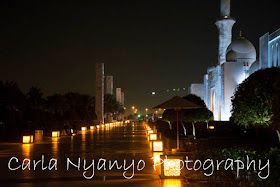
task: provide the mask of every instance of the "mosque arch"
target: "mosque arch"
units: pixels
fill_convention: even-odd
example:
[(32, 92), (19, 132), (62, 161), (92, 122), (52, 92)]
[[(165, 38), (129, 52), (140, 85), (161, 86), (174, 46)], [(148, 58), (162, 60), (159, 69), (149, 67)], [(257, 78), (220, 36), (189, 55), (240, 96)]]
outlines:
[(271, 67), (275, 66), (274, 65), (274, 46), (272, 44), (271, 49), (272, 53), (271, 54)]
[(280, 66), (279, 65), (279, 61), (280, 55), (279, 46), (277, 42), (276, 44), (276, 67)]

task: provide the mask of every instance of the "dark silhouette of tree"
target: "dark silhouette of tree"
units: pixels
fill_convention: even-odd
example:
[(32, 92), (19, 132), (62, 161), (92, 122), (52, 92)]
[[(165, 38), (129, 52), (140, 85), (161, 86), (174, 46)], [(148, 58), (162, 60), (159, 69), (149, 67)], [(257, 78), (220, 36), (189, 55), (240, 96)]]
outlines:
[(30, 128), (30, 124), (32, 128), (38, 129), (42, 128), (42, 124), (41, 123), (43, 120), (42, 116), (44, 111), (43, 110), (43, 106), (45, 101), (43, 97), (43, 94), (40, 88), (35, 87), (31, 87), (28, 92), (26, 96), (26, 106), (25, 117), (28, 122), (27, 121), (28, 126), (28, 130)]
[[(203, 100), (199, 97), (195, 95), (191, 94), (190, 94), (184, 97), (183, 97), (183, 98), (196, 104), (202, 107), (203, 108), (195, 109), (190, 109), (180, 110), (179, 113), (179, 119), (181, 119), (183, 121), (192, 123), (193, 129), (193, 135), (195, 139), (195, 123), (198, 122), (206, 122), (208, 128), (208, 122), (213, 120), (213, 113), (207, 109), (205, 104)], [(176, 121), (177, 118), (176, 113), (176, 112), (177, 111), (169, 109), (171, 110), (165, 110), (163, 114), (163, 119), (169, 121)]]
[(23, 119), (23, 112), (25, 108), (25, 104), (26, 102), (24, 94), (21, 91), (18, 87), (17, 83), (16, 83), (12, 81), (5, 81), (7, 82), (0, 81), (0, 120), (5, 123), (5, 126), (9, 129), (13, 129), (11, 130), (16, 131), (14, 134), (18, 135), (19, 131), (24, 128)]
[(121, 103), (117, 102), (113, 95), (107, 94), (105, 94), (104, 97), (104, 112), (106, 113), (110, 112), (111, 113), (116, 113), (123, 114), (125, 112), (123, 106), (122, 107)]

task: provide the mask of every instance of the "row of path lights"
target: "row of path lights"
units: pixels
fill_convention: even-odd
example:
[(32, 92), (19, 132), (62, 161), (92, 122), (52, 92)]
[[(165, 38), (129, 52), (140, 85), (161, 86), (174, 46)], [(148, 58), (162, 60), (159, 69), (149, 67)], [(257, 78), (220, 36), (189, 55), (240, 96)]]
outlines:
[[(122, 125), (124, 124), (122, 123), (130, 123), (130, 121), (128, 120), (124, 121), (126, 122), (120, 121), (110, 123), (95, 125), (95, 126), (93, 125), (89, 126), (89, 129), (91, 132), (95, 129), (104, 129), (105, 127), (109, 128), (110, 127), (116, 127)], [(29, 134), (23, 136), (22, 141), (23, 144), (27, 144), (34, 143), (34, 136)], [(37, 141), (41, 141), (43, 138), (43, 130), (35, 130), (35, 140)], [(53, 138), (57, 138), (61, 136), (61, 131), (52, 131), (52, 134), (51, 134)], [(81, 128), (81, 132), (83, 133), (87, 131), (88, 131), (88, 127), (86, 126), (82, 126)], [(71, 136), (75, 136), (76, 134), (73, 129), (70, 129), (70, 134)], [(64, 135), (67, 135), (65, 132)]]
[(183, 160), (182, 156), (164, 154), (164, 145), (162, 140), (161, 140), (156, 132), (157, 131), (156, 129), (152, 130), (152, 128), (146, 123), (144, 123), (144, 126), (147, 132), (147, 136), (149, 143), (151, 149), (153, 154), (153, 158), (155, 169), (160, 172), (159, 173), (162, 179), (175, 179), (180, 178), (182, 177), (181, 166), (181, 160)]

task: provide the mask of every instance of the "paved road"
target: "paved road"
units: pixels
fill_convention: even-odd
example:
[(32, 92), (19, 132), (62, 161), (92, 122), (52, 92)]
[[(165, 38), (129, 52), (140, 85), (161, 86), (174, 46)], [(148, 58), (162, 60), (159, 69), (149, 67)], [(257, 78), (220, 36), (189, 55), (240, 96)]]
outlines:
[[(84, 133), (80, 132), (74, 137), (61, 137), (57, 138), (45, 137), (41, 143), (28, 144), (14, 143), (0, 143), (0, 167), (1, 171), (0, 180), (0, 184), (7, 186), (60, 186), (64, 185), (71, 186), (143, 186), (147, 187), (150, 186), (181, 186), (187, 184), (179, 180), (161, 180), (153, 167), (152, 155), (150, 151), (144, 128), (142, 124), (129, 124), (91, 131), (89, 130)], [(94, 168), (94, 178), (86, 180), (83, 176), (84, 159), (87, 161), (85, 166), (89, 168), (86, 174), (87, 177), (91, 176)], [(51, 158), (57, 159), (57, 170), (49, 170), (48, 166)], [(109, 169), (109, 160), (113, 161), (117, 160), (119, 165), (123, 165), (120, 170), (116, 170), (116, 165), (111, 169)], [(31, 159), (30, 170), (22, 170), (22, 167), (28, 167), (27, 162), (22, 166), (23, 158)], [(13, 172), (8, 169), (8, 162), (13, 157), (18, 157), (18, 164), (14, 158), (11, 162), (11, 168), (21, 167)], [(69, 170), (67, 170), (67, 157), (74, 164), (78, 165), (78, 160), (80, 157), (80, 170), (69, 163)], [(134, 175), (132, 179), (125, 179), (123, 175), (124, 171), (124, 162), (126, 162), (126, 176), (131, 177), (134, 169)], [(43, 168), (47, 166), (47, 170), (42, 170), (42, 154), (44, 157), (44, 161)], [(33, 160), (37, 161), (41, 160), (37, 165), (35, 172)], [(94, 159), (94, 167), (88, 167), (92, 162)], [(143, 162), (139, 160), (145, 161), (145, 166), (143, 170), (139, 170), (143, 167)], [(53, 160), (50, 166), (56, 166)], [(104, 171), (104, 163), (106, 159), (105, 165), (106, 171)]]

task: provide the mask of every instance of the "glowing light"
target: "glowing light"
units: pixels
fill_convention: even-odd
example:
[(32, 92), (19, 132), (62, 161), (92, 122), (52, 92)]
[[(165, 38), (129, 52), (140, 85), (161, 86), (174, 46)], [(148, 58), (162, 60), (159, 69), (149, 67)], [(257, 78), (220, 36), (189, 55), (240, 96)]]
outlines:
[(72, 128), (70, 131), (71, 131), (71, 134), (75, 133), (74, 132)]
[(163, 142), (161, 141), (153, 141), (153, 151), (156, 152), (162, 152), (163, 150)]
[(154, 132), (153, 131), (153, 130), (148, 130), (148, 135)]
[(180, 166), (180, 159), (168, 159), (168, 158), (164, 160), (164, 176), (173, 177), (179, 177), (181, 175)]
[(23, 136), (22, 142), (25, 143), (33, 143), (33, 135), (26, 135), (28, 136)]
[(212, 130), (216, 128), (213, 126), (209, 126), (209, 130), (210, 129)]
[(87, 129), (87, 127), (81, 127), (82, 132), (83, 131), (86, 131)]
[(94, 130), (94, 126), (90, 126), (90, 130)]
[(106, 126), (103, 124), (100, 126), (103, 128)]
[(161, 165), (161, 178), (180, 178), (181, 176), (181, 163), (183, 159), (183, 156), (175, 155), (162, 155), (160, 156), (162, 164)]
[(60, 131), (52, 131), (52, 137), (59, 137), (60, 135)]
[(101, 127), (98, 125), (96, 125), (96, 128), (99, 129)]
[(150, 141), (155, 140), (157, 140), (157, 134), (153, 133), (149, 134), (149, 139)]
[(153, 152), (153, 156), (154, 164), (159, 164), (160, 162), (160, 155), (164, 154), (161, 152)]
[(181, 182), (181, 180), (175, 179), (165, 179), (163, 183), (163, 187), (171, 187), (169, 186), (175, 187), (179, 187), (183, 186)]

